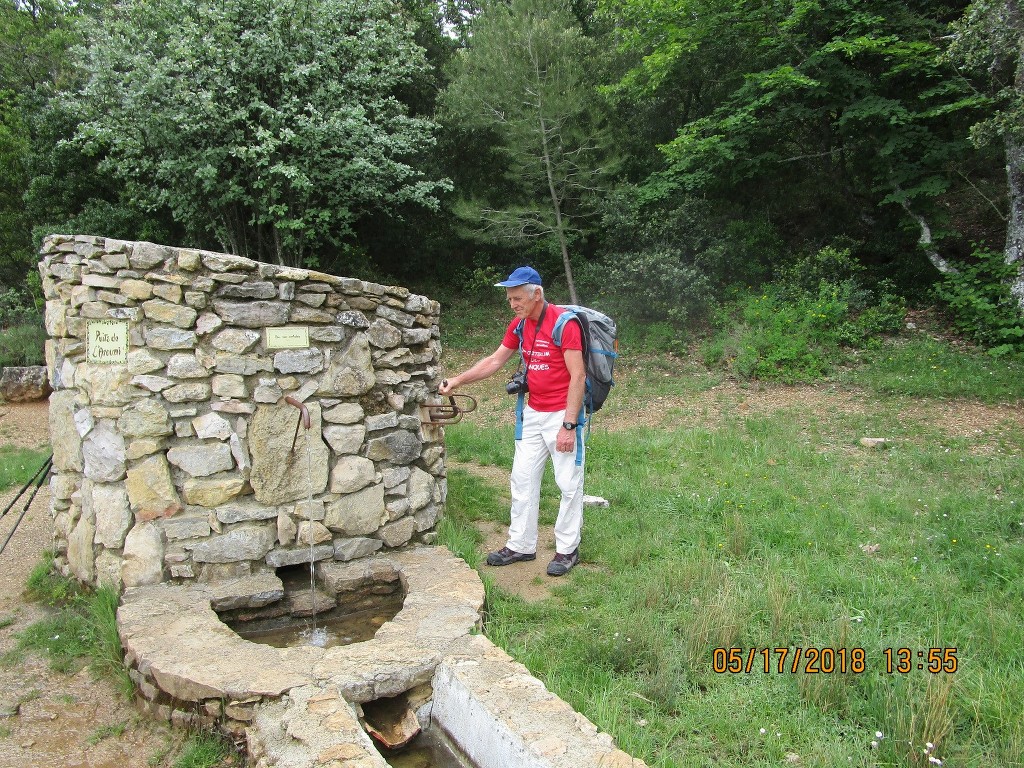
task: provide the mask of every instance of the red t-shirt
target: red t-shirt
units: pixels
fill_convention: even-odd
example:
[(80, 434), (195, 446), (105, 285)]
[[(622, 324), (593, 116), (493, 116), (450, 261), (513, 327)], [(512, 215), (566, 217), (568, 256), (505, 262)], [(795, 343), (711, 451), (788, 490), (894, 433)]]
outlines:
[[(557, 318), (566, 310), (549, 303), (543, 317), (543, 322), (538, 332), (535, 320), (525, 319), (522, 350), (528, 371), (528, 404), (536, 411), (549, 412), (564, 410), (571, 377), (564, 360), (563, 350), (582, 350), (581, 328), (578, 322), (569, 321), (563, 326), (561, 348), (553, 342), (552, 334)], [(509, 349), (520, 350), (519, 339), (514, 330), (520, 322), (519, 318), (512, 318), (501, 344)]]

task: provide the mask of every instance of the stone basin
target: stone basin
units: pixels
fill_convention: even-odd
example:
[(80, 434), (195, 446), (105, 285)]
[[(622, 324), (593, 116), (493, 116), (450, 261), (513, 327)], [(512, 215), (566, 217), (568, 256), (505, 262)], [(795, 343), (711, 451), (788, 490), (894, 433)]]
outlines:
[(256, 768), (389, 768), (361, 725), (362, 703), (407, 695), (425, 729), (436, 729), (478, 768), (577, 768), (582, 765), (610, 768), (645, 768), (645, 763), (618, 749), (611, 738), (550, 691), (521, 665), (479, 633), (485, 591), (478, 574), (444, 548), (421, 546), (364, 559), (367, 574), (392, 569), (398, 572), (406, 596), (401, 610), (368, 641), (325, 649), (312, 646), (277, 648), (244, 640), (219, 619), (214, 606), (262, 605), (279, 595), (280, 583), (271, 573), (218, 584), (156, 585), (126, 590), (118, 614), (118, 629), (143, 710), (181, 726), (216, 726), (246, 741), (250, 765)]
[(429, 680), (451, 642), (479, 628), (484, 592), (477, 573), (442, 547), (417, 547), (361, 561), (369, 571), (384, 561), (398, 571), (406, 596), (401, 610), (368, 641), (326, 649), (309, 646), (276, 648), (244, 640), (221, 621), (213, 606), (216, 601), (234, 600), (249, 584), (254, 602), (262, 600), (272, 586), (265, 576), (218, 585), (194, 584), (184, 585), (160, 584), (126, 590), (118, 614), (118, 625), (126, 661), (150, 706), (167, 707), (186, 719), (222, 715), (241, 724), (249, 721), (247, 710), (264, 699), (276, 699), (292, 688), (309, 684), (334, 686), (348, 701), (358, 703), (398, 694)]

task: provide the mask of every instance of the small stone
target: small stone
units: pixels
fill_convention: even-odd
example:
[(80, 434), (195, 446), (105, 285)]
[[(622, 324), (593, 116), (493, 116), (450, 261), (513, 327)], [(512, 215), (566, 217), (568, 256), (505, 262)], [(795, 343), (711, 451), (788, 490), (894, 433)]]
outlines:
[(14, 717), (19, 714), (20, 706), (19, 702), (0, 701), (0, 718), (5, 718)]
[(887, 447), (889, 441), (885, 438), (869, 437), (864, 437), (859, 440), (860, 445), (869, 448), (883, 448)]

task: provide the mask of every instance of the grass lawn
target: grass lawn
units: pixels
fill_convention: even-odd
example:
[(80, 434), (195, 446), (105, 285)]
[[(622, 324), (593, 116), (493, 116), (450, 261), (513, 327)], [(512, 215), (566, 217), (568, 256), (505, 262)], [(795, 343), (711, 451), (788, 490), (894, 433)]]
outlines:
[[(681, 359), (623, 359), (621, 380), (595, 421), (587, 458), (587, 492), (609, 499), (611, 508), (588, 510), (581, 552), (583, 561), (547, 600), (532, 604), (489, 587), (486, 633), (555, 691), (649, 766), (1024, 766), (1024, 469), (1023, 366), (963, 353), (925, 337), (870, 352), (861, 364), (814, 388), (736, 387)], [(509, 399), (497, 396), (447, 432), (448, 452), (457, 460), (510, 467), (513, 441)], [(442, 537), (472, 563), (476, 563), (474, 519), (508, 520), (487, 481), (454, 468)], [(542, 525), (551, 526), (558, 501), (549, 475), (542, 498)], [(727, 386), (740, 395), (740, 407), (722, 407), (715, 394)], [(491, 349), (483, 347), (448, 359), (447, 371)], [(859, 438), (887, 437), (887, 448), (866, 448)], [(497, 378), (475, 387), (489, 395), (502, 389)]]

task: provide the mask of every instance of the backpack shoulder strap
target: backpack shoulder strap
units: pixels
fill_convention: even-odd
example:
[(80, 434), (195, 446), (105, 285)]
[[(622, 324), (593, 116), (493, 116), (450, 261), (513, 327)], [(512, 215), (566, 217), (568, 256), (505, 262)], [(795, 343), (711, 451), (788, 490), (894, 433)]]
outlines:
[[(562, 346), (562, 337), (564, 327), (569, 320), (576, 319), (579, 323), (579, 319), (575, 311), (566, 307), (561, 307), (562, 311), (557, 318), (552, 333), (552, 338), (555, 344), (560, 347)], [(584, 329), (581, 321), (580, 323), (581, 331), (581, 337)]]

